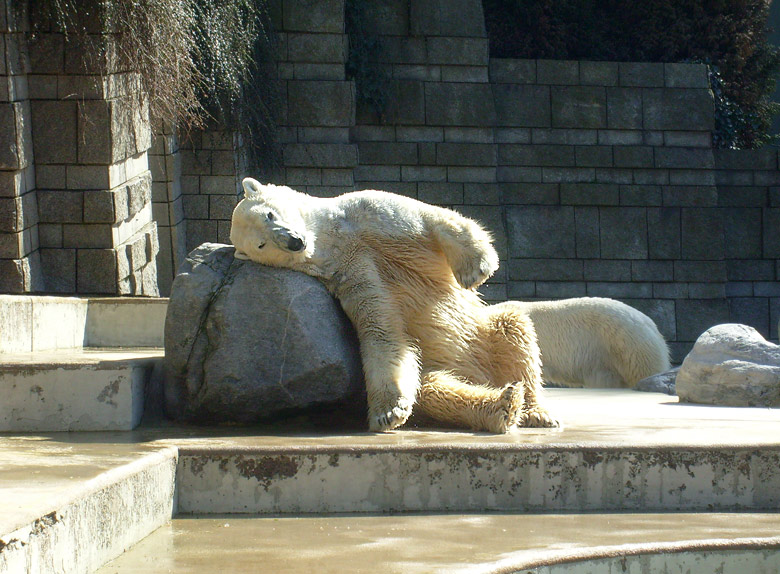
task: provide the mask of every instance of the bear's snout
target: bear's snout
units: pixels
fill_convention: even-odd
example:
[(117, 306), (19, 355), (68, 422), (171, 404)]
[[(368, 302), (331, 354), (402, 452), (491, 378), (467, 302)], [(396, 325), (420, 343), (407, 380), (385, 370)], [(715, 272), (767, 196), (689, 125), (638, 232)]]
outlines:
[(288, 249), (293, 252), (297, 252), (303, 250), (304, 246), (305, 246), (304, 241), (300, 238), (296, 236), (291, 236), (288, 240), (287, 245)]

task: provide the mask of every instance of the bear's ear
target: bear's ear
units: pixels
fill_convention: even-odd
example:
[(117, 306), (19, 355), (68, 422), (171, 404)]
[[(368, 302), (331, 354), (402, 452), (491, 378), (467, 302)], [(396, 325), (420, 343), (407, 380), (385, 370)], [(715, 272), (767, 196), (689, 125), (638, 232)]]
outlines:
[(242, 180), (242, 185), (246, 193), (247, 197), (256, 197), (260, 195), (262, 186), (258, 181), (250, 177), (247, 177)]

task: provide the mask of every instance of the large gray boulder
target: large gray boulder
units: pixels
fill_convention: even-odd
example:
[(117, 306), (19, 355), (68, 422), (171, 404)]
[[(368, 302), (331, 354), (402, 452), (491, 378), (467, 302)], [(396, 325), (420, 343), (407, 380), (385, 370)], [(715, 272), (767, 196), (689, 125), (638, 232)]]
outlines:
[(168, 417), (198, 423), (252, 423), (324, 405), (343, 403), (354, 409), (359, 408), (363, 382), (358, 343), (353, 328), (337, 302), (316, 279), (294, 271), (266, 267), (249, 261), (235, 260), (233, 246), (205, 243), (191, 252), (173, 282), (165, 327), (165, 406)]
[(780, 346), (767, 341), (752, 327), (739, 324), (722, 324), (711, 328), (701, 335), (681, 366), (676, 379), (676, 390), (681, 401), (718, 405), (743, 406), (761, 406), (765, 407), (780, 406)]

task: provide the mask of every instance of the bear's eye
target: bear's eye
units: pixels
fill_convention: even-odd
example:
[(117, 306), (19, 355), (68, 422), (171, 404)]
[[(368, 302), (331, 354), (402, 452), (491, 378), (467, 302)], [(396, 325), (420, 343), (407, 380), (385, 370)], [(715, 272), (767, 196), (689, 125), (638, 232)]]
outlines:
[(260, 243), (257, 247), (258, 249), (262, 249), (266, 244), (266, 242), (262, 242), (264, 243)]
[(267, 218), (269, 221), (273, 221), (275, 220), (275, 216), (272, 211), (271, 213), (270, 210), (267, 214)]

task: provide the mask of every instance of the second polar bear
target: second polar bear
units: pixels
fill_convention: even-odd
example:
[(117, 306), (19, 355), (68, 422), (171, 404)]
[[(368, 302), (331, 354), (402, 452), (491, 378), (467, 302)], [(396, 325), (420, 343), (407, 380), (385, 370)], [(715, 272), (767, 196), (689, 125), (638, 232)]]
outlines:
[(485, 281), (498, 267), (498, 257), (488, 234), (475, 222), (455, 212), (382, 191), (351, 192), (331, 199), (315, 198), (283, 186), (263, 185), (248, 177), (242, 182), (247, 196), (234, 208), (230, 238), (236, 248), (236, 257), (301, 271), (320, 279), (339, 301), (358, 332), (366, 382), (370, 430), (388, 430), (406, 423), (416, 402), (423, 414), (444, 423), (503, 433), (515, 426), (551, 427), (558, 424), (543, 406), (540, 352), (531, 320), (517, 308), (485, 305), (473, 289)]
[(603, 388), (632, 387), (641, 379), (670, 369), (669, 351), (666, 342), (655, 324), (647, 315), (624, 303), (608, 298), (585, 297), (553, 301), (519, 302), (511, 301), (500, 305), (516, 308), (529, 315), (534, 324), (542, 356), (544, 380), (569, 387)]

